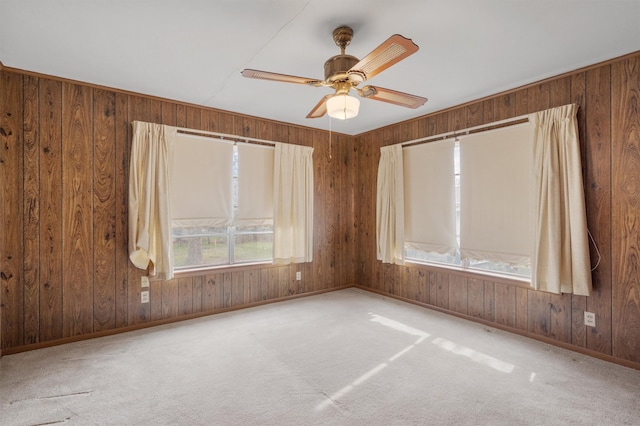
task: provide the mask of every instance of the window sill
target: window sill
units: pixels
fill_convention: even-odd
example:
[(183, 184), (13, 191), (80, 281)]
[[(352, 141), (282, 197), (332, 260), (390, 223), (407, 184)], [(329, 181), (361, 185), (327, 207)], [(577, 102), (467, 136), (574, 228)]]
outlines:
[(174, 279), (205, 275), (215, 273), (223, 273), (236, 271), (240, 269), (243, 270), (262, 269), (280, 266), (283, 265), (276, 265), (271, 261), (267, 261), (263, 262), (241, 263), (231, 265), (209, 266), (200, 268), (184, 269), (178, 271), (174, 271)]
[(511, 276), (474, 269), (461, 268), (456, 266), (417, 261), (418, 260), (405, 260), (405, 266), (420, 267), (425, 267), (431, 270), (452, 273), (468, 278), (479, 279), (485, 281), (490, 281), (503, 284), (513, 285), (519, 287), (531, 289), (531, 283), (530, 279), (515, 276)]

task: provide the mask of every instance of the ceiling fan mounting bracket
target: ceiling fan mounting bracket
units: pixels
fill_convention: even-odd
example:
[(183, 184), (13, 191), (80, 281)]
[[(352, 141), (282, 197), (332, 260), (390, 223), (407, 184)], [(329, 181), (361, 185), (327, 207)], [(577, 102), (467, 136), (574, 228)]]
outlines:
[(352, 39), (353, 35), (353, 31), (350, 27), (346, 26), (342, 26), (337, 28), (333, 31), (333, 39), (337, 46), (342, 50), (342, 54), (344, 55), (344, 50), (350, 43)]

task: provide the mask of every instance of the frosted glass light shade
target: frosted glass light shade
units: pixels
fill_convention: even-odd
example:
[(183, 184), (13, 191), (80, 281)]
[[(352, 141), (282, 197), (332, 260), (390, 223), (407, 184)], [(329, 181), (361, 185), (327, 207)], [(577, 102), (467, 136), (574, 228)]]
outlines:
[(357, 98), (344, 94), (336, 95), (330, 98), (326, 102), (327, 112), (330, 117), (338, 119), (345, 120), (357, 116), (359, 109), (360, 102)]

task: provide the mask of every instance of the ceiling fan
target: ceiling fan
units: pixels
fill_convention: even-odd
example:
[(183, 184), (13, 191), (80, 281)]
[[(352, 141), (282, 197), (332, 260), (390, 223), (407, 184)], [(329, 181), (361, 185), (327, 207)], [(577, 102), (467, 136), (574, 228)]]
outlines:
[(361, 88), (357, 86), (416, 52), (419, 48), (413, 41), (397, 34), (390, 37), (361, 60), (353, 56), (345, 54), (345, 49), (351, 42), (353, 35), (353, 30), (346, 26), (340, 26), (333, 31), (333, 39), (337, 46), (341, 48), (341, 53), (328, 59), (324, 65), (324, 80), (320, 80), (251, 69), (242, 70), (243, 77), (308, 85), (316, 87), (324, 86), (333, 88), (336, 93), (324, 96), (320, 101), (309, 113), (305, 118), (319, 118), (328, 113), (333, 118), (346, 119), (356, 116), (358, 112), (359, 100), (349, 94), (350, 90), (354, 89), (360, 97), (376, 100), (414, 109), (423, 105), (428, 99), (426, 98), (384, 88), (367, 85)]

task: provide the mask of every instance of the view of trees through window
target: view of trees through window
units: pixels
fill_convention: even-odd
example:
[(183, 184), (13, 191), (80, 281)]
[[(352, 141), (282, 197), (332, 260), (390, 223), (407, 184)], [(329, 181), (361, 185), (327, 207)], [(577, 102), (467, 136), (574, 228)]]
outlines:
[(237, 147), (234, 146), (233, 155), (233, 199), (234, 219), (232, 225), (221, 227), (176, 227), (172, 228), (174, 256), (174, 269), (179, 270), (244, 263), (265, 262), (273, 261), (273, 227), (269, 225), (255, 226), (236, 226), (236, 221), (238, 209), (238, 168), (239, 164)]
[[(458, 249), (455, 256), (445, 255), (418, 250), (410, 248), (405, 248), (405, 258), (408, 260), (452, 266), (462, 268), (483, 271), (503, 275), (529, 279), (531, 278), (531, 269), (529, 264), (512, 264), (501, 262), (494, 262), (486, 260), (476, 260), (468, 259), (462, 260)], [(458, 246), (460, 248), (460, 187), (461, 183), (460, 164), (460, 149), (459, 142), (456, 140), (454, 151), (455, 189), (456, 211), (456, 226)]]

